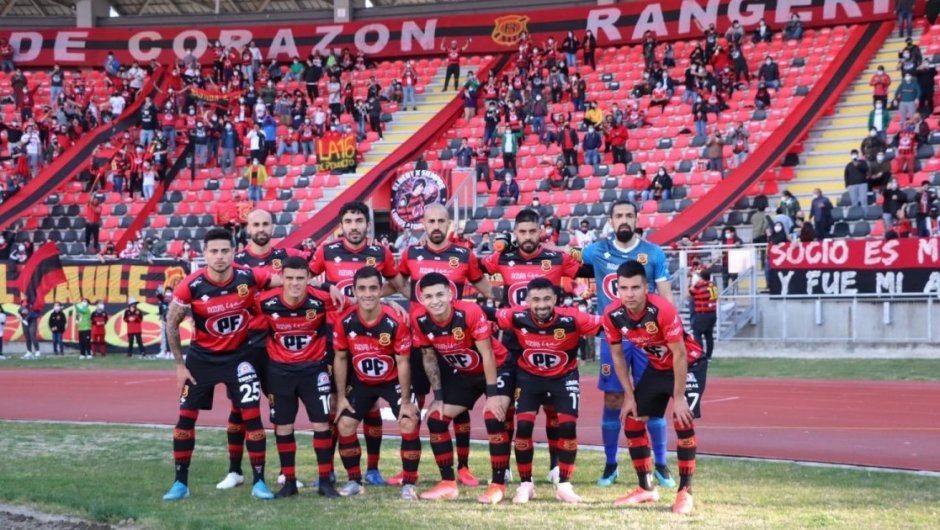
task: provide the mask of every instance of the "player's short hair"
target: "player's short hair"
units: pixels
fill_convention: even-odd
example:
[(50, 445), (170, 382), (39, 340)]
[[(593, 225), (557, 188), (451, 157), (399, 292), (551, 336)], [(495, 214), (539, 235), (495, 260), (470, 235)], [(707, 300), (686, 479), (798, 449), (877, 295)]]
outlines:
[(282, 269), (290, 269), (295, 270), (299, 269), (307, 271), (309, 270), (309, 266), (306, 260), (299, 256), (290, 256), (282, 261)]
[(618, 278), (633, 278), (638, 276), (642, 277), (644, 282), (648, 283), (648, 279), (646, 275), (646, 271), (643, 265), (634, 260), (627, 260), (618, 267), (617, 272)]
[(342, 205), (339, 215), (341, 219), (346, 213), (361, 213), (365, 218), (367, 222), (369, 222), (370, 216), (370, 212), (369, 207), (360, 201), (351, 201)]
[(555, 288), (551, 281), (543, 277), (539, 277), (535, 278), (528, 283), (527, 288), (530, 293), (532, 290), (543, 289), (549, 289), (554, 291)]
[(422, 277), (418, 282), (418, 286), (421, 290), (438, 285), (441, 285), (448, 289), (450, 288), (450, 281), (443, 274), (435, 272), (431, 272)]
[(608, 214), (609, 217), (612, 217), (617, 206), (627, 205), (633, 208), (635, 214), (640, 213), (635, 203), (631, 201), (624, 199), (618, 199), (612, 203), (609, 209)]
[(369, 278), (376, 278), (380, 286), (383, 284), (383, 279), (381, 274), (375, 267), (371, 266), (365, 266), (356, 271), (353, 278), (353, 286), (357, 285), (360, 280), (365, 280)]
[(539, 220), (539, 215), (534, 210), (530, 209), (521, 209), (517, 214), (515, 218), (515, 224), (525, 223), (529, 222), (533, 223), (538, 224)]
[(210, 229), (209, 229), (204, 237), (203, 244), (204, 242), (204, 247), (208, 245), (209, 242), (219, 240), (224, 240), (230, 243), (232, 242), (232, 234), (227, 229), (220, 227), (215, 227)]

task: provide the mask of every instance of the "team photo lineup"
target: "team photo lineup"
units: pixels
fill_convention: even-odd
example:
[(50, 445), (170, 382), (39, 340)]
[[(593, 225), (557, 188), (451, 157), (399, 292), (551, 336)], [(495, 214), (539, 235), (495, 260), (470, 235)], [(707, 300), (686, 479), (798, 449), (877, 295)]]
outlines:
[[(693, 423), (699, 416), (707, 366), (701, 347), (686, 331), (670, 298), (653, 294), (657, 288), (671, 294), (662, 250), (635, 235), (638, 208), (629, 201), (614, 202), (609, 213), (616, 237), (582, 249), (583, 262), (542, 244), (537, 212), (521, 209), (514, 222), (515, 246), (479, 259), (471, 249), (452, 240), (449, 212), (438, 203), (424, 212), (425, 241), (404, 249), (397, 265), (389, 249), (369, 240), (371, 212), (364, 203), (346, 203), (340, 210), (340, 238), (319, 248), (309, 262), (297, 253), (271, 247), (271, 214), (259, 209), (248, 214), (248, 246), (235, 254), (231, 234), (222, 228), (209, 231), (204, 242), (205, 267), (184, 278), (174, 290), (167, 323), (180, 393), (180, 415), (172, 438), (176, 478), (164, 501), (189, 497), (188, 479), (199, 409), (211, 408), (215, 385), (224, 384), (232, 405), (228, 428), (231, 469), (217, 487), (225, 490), (245, 483), (241, 461), (244, 444), (249, 456), (251, 495), (262, 500), (297, 496), (295, 420), (302, 404), (313, 427), (319, 497), (362, 495), (365, 484), (400, 484), (402, 500), (458, 499), (460, 487), (480, 484), (468, 468), (470, 410), (483, 397), (483, 417), (489, 442), (491, 477), (478, 502), (497, 505), (505, 498), (513, 445), (520, 484), (511, 500), (520, 505), (535, 497), (532, 436), (537, 413), (544, 408), (551, 461), (548, 476), (559, 502), (580, 503), (570, 481), (575, 469), (580, 388), (578, 361), (583, 336), (604, 335), (608, 371), (612, 365), (617, 380), (601, 389), (620, 403), (603, 427), (616, 431), (599, 484), (614, 483), (620, 432), (625, 434), (639, 486), (614, 504), (627, 505), (659, 501), (656, 485), (675, 487), (662, 450), (655, 462), (647, 421), (662, 422), (671, 399), (678, 444), (679, 489), (673, 512), (691, 514), (696, 441)], [(581, 274), (615, 285), (617, 296), (595, 315), (559, 305), (560, 280)], [(376, 412), (381, 400), (399, 421), (402, 472), (384, 481), (372, 446), (382, 444), (382, 422), (362, 423)], [(281, 469), (281, 488), (274, 494), (265, 481), (266, 435), (260, 412), (261, 399), (268, 399)], [(420, 495), (417, 490), (421, 422), (425, 423), (441, 481)], [(506, 280), (498, 308), (461, 300), (468, 283), (488, 301), (497, 297), (485, 274), (502, 274)], [(183, 352), (178, 328), (189, 311), (196, 331), (190, 347)], [(369, 456), (365, 476), (362, 470), (358, 424), (365, 425)], [(348, 480), (337, 489), (334, 460), (337, 450)], [(408, 308), (382, 298), (399, 293), (409, 300)], [(455, 465), (453, 438), (457, 440), (457, 471)], [(312, 279), (324, 273), (323, 283)]]

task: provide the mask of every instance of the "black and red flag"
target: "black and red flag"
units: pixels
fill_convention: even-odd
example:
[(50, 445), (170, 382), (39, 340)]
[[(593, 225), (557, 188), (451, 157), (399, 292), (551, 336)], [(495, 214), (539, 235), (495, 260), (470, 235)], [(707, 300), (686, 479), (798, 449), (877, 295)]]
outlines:
[(58, 285), (67, 281), (60, 259), (57, 247), (54, 242), (47, 242), (35, 251), (29, 259), (24, 263), (19, 272), (18, 281), (18, 288), (22, 299), (30, 300), (39, 308), (43, 307), (45, 295)]

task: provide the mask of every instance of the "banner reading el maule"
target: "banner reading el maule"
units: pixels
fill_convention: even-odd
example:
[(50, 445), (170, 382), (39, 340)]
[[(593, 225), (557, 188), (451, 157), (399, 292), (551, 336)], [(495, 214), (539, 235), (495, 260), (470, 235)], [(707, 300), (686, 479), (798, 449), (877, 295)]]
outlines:
[(601, 46), (640, 42), (646, 31), (651, 31), (661, 39), (681, 39), (702, 35), (701, 28), (713, 23), (722, 34), (734, 19), (749, 28), (763, 18), (774, 28), (780, 28), (797, 12), (806, 28), (853, 24), (893, 18), (893, 3), (889, 0), (662, 0), (649, 2), (629, 2), (605, 6), (474, 14), (329, 24), (252, 25), (196, 28), (191, 27), (19, 30), (9, 32), (9, 39), (15, 50), (15, 62), (28, 66), (76, 65), (101, 67), (109, 50), (122, 62), (157, 60), (165, 65), (184, 56), (187, 48), (205, 64), (211, 56), (210, 45), (218, 39), (227, 45), (242, 47), (255, 39), (266, 60), (306, 56), (312, 49), (321, 50), (350, 48), (354, 55), (357, 50), (378, 58), (438, 55), (442, 39), (455, 39), (461, 47), (472, 36), (468, 54), (512, 52), (522, 32), (527, 32), (540, 45), (551, 34), (560, 43), (568, 30), (575, 31), (581, 38), (585, 29), (591, 29)]
[(784, 295), (925, 294), (940, 294), (940, 237), (884, 240), (827, 240), (808, 243), (788, 243), (768, 247), (770, 272), (768, 280), (771, 295)]

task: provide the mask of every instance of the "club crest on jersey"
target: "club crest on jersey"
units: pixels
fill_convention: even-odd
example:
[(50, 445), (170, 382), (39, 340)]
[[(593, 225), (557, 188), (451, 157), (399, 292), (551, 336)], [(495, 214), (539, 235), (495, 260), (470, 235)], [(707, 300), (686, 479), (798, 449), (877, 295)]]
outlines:
[(243, 298), (248, 296), (249, 294), (249, 290), (248, 286), (244, 284), (240, 284), (237, 288), (237, 292), (238, 296)]
[(544, 271), (550, 271), (552, 268), (552, 264), (551, 260), (545, 259), (546, 260), (541, 260), (541, 269)]
[(555, 340), (564, 340), (566, 336), (566, 334), (565, 330), (561, 328), (557, 328), (556, 330), (555, 328), (553, 335)]
[(381, 346), (389, 346), (391, 343), (391, 335), (388, 333), (380, 333), (378, 341)]
[(375, 266), (376, 264), (376, 258), (372, 256), (368, 256), (365, 262), (366, 266)]
[(282, 269), (282, 261), (279, 259), (275, 259), (271, 261), (271, 266), (273, 269), (278, 271)]
[(647, 333), (652, 334), (656, 334), (659, 330), (659, 329), (655, 322), (650, 321), (645, 323), (645, 328)]
[(601, 373), (603, 376), (607, 376), (611, 375), (611, 365), (609, 364), (602, 364), (601, 367)]
[(460, 264), (459, 258), (455, 256), (454, 257), (450, 257), (448, 263), (451, 268), (458, 268)]
[(311, 321), (316, 319), (317, 317), (317, 311), (314, 309), (307, 309), (305, 315), (306, 320)]
[(452, 334), (455, 340), (463, 340), (465, 336), (464, 330), (460, 327), (457, 327), (453, 329)]
[(637, 261), (642, 265), (647, 265), (648, 261), (649, 261), (648, 256), (646, 253), (639, 253), (637, 257)]

